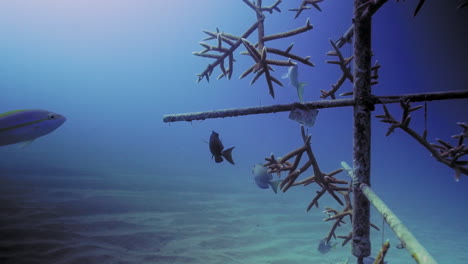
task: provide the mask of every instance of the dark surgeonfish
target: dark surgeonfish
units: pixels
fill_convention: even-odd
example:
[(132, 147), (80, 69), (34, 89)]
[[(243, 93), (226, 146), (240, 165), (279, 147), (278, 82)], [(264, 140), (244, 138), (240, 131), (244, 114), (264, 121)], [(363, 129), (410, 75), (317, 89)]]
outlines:
[(278, 185), (282, 182), (281, 180), (273, 181), (272, 182), (273, 177), (270, 172), (268, 174), (268, 169), (262, 165), (260, 164), (255, 164), (252, 170), (252, 174), (254, 175), (254, 180), (258, 187), (262, 189), (268, 189), (270, 186), (274, 192), (277, 193)]
[(216, 163), (219, 163), (223, 161), (223, 157), (229, 162), (234, 165), (235, 164), (232, 158), (232, 151), (234, 147), (224, 150), (224, 147), (221, 141), (217, 132), (213, 131), (210, 137), (209, 145), (210, 151), (214, 158)]
[(23, 142), (25, 143), (21, 147), (28, 145), (33, 142), (37, 138), (50, 133), (62, 125), (66, 120), (65, 116), (48, 111), (35, 109), (37, 110), (19, 110), (7, 112), (0, 115), (0, 146), (8, 145)]

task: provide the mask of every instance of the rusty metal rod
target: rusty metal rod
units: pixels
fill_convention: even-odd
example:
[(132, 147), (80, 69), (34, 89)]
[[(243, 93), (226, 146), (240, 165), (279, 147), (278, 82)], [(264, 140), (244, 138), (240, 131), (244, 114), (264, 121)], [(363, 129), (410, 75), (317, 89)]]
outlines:
[(365, 195), (368, 200), (377, 210), (381, 214), (400, 240), (405, 244), (405, 247), (418, 264), (437, 264), (437, 262), (418, 241), (409, 230), (405, 227), (401, 221), (388, 207), (377, 195), (369, 186), (365, 184), (360, 185), (361, 192)]
[[(163, 117), (163, 122), (172, 122), (202, 120), (216, 118), (222, 118), (258, 114), (262, 114), (291, 111), (295, 107), (302, 107), (312, 109), (353, 106), (354, 104), (354, 99), (338, 99), (336, 100), (327, 100), (307, 102), (300, 104), (301, 103), (282, 104), (267, 106), (230, 109), (208, 111), (165, 115)], [(468, 98), (468, 90), (463, 90), (459, 91), (439, 92), (430, 93), (408, 94), (389, 96), (376, 96), (374, 102), (376, 104), (383, 104), (398, 103), (401, 99), (413, 102), (430, 101), (439, 100)]]
[(371, 16), (364, 17), (363, 14), (365, 9), (360, 7), (370, 2), (366, 0), (354, 0), (353, 24), (354, 28), (353, 55), (354, 59), (353, 76), (353, 95), (355, 102), (353, 109), (354, 122), (353, 129), (353, 158), (354, 176), (352, 187), (353, 196), (352, 227), (352, 254), (358, 258), (358, 263), (363, 262), (363, 259), (371, 254), (370, 229), (370, 204), (359, 188), (360, 184), (370, 184), (371, 156), (371, 113), (374, 108), (371, 91), (371, 60), (372, 56), (371, 45), (371, 36), (372, 21)]

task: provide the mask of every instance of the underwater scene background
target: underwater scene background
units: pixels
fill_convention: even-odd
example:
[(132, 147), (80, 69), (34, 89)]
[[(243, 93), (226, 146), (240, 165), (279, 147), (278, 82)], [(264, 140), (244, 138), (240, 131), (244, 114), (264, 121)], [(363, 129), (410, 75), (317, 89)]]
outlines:
[[(327, 252), (318, 252), (319, 243), (329, 232), (332, 223), (323, 222), (325, 206), (340, 207), (332, 198), (320, 198), (319, 207), (304, 211), (318, 189), (315, 185), (293, 187), (285, 193), (258, 188), (251, 173), (253, 166), (272, 153), (281, 156), (302, 145), (299, 124), (289, 119), (288, 112), (168, 124), (162, 122), (162, 115), (297, 102), (296, 90), (283, 80), (285, 87), (275, 88), (276, 99), (271, 98), (263, 77), (249, 87), (250, 78), (238, 79), (239, 75), (252, 64), (251, 58), (236, 54), (233, 78), (196, 82), (197, 76), (211, 60), (194, 56), (192, 52), (202, 50), (197, 43), (207, 36), (201, 30), (222, 31), (240, 35), (256, 20), (254, 12), (241, 1), (60, 0), (23, 1), (0, 1), (0, 85), (2, 93), (0, 112), (22, 109), (46, 109), (63, 115), (68, 119), (60, 128), (23, 148), (13, 145), (0, 147), (0, 263), (289, 263), (346, 263), (355, 263), (349, 243), (342, 247), (341, 240), (333, 240), (334, 246)], [(455, 183), (453, 170), (434, 160), (428, 151), (400, 130), (385, 138), (388, 126), (372, 118), (371, 184), (375, 190), (439, 263), (468, 263), (468, 254), (466, 250), (468, 181), (464, 175)], [(414, 18), (415, 2), (389, 1), (373, 16), (373, 56), (381, 64), (379, 84), (372, 89), (377, 96), (467, 89), (466, 62), (468, 58), (467, 9), (456, 9), (457, 1), (429, 1)], [(352, 1), (325, 1), (320, 4), (322, 11), (306, 10), (296, 19), (287, 9), (297, 7), (301, 1), (284, 1), (280, 6), (282, 12), (266, 16), (265, 27), (267, 35), (304, 26), (308, 17), (315, 29), (289, 39), (276, 40), (272, 46), (285, 48), (294, 41), (294, 52), (311, 58), (316, 67), (299, 66), (299, 80), (305, 83), (304, 101), (320, 100), (320, 90), (329, 88), (341, 74), (336, 66), (325, 63), (330, 46), (329, 39), (337, 40), (351, 25)], [(323, 171), (329, 172), (339, 168), (342, 160), (352, 165), (352, 109), (344, 107), (320, 110), (314, 126), (309, 129), (312, 148)], [(467, 99), (427, 102), (428, 141), (439, 138), (449, 141), (460, 129), (455, 122), (467, 122)], [(373, 257), (377, 253), (383, 240), (390, 239), (391, 247), (386, 257), (387, 263), (415, 263), (407, 251), (394, 247), (400, 242), (373, 208), (371, 221), (382, 231), (371, 230)], [(214, 162), (207, 143), (213, 130), (217, 132), (226, 148), (235, 147), (232, 154), (235, 164)], [(424, 128), (424, 110), (413, 112), (412, 127), (420, 133)], [(348, 223), (337, 230), (338, 235), (347, 235), (352, 227)], [(388, 108), (399, 117), (401, 110), (397, 104)], [(287, 72), (286, 66), (274, 70), (278, 77)], [(348, 56), (353, 52), (349, 44), (341, 50)], [(384, 113), (379, 104), (372, 116)], [(352, 90), (348, 81), (343, 89)], [(337, 178), (348, 179), (342, 172)]]

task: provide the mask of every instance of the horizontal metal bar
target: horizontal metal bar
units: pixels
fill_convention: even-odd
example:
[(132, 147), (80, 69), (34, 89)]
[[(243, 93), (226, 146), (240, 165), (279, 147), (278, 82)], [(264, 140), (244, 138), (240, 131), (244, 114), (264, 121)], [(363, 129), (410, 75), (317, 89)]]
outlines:
[[(163, 122), (172, 122), (202, 120), (216, 118), (220, 118), (259, 114), (265, 114), (270, 113), (291, 111), (294, 108), (302, 108), (315, 109), (339, 107), (352, 106), (354, 105), (354, 99), (338, 99), (336, 100), (328, 100), (300, 103), (282, 104), (267, 106), (242, 108), (218, 110), (199, 112), (176, 114), (167, 115), (163, 116)], [(468, 98), (468, 90), (463, 90), (461, 91), (438, 92), (432, 93), (409, 94), (390, 96), (382, 96), (374, 97), (375, 99), (373, 103), (380, 104), (396, 103), (403, 99), (404, 100), (409, 100), (413, 102), (452, 99), (457, 99)]]

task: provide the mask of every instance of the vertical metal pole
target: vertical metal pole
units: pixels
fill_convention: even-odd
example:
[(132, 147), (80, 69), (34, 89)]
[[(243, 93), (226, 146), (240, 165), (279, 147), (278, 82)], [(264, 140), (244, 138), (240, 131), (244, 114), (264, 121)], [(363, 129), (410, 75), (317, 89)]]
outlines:
[(354, 108), (353, 163), (355, 169), (354, 173), (355, 177), (352, 190), (354, 195), (353, 206), (353, 225), (352, 252), (358, 259), (358, 263), (363, 263), (363, 258), (370, 255), (371, 251), (371, 246), (369, 237), (370, 227), (370, 203), (360, 190), (359, 185), (363, 183), (370, 186), (370, 155), (371, 133), (371, 112), (374, 106), (370, 100), (371, 88), (371, 15), (361, 19), (361, 15), (366, 8), (361, 7), (369, 0), (354, 0), (354, 12), (353, 16), (354, 34), (354, 93), (355, 103)]

